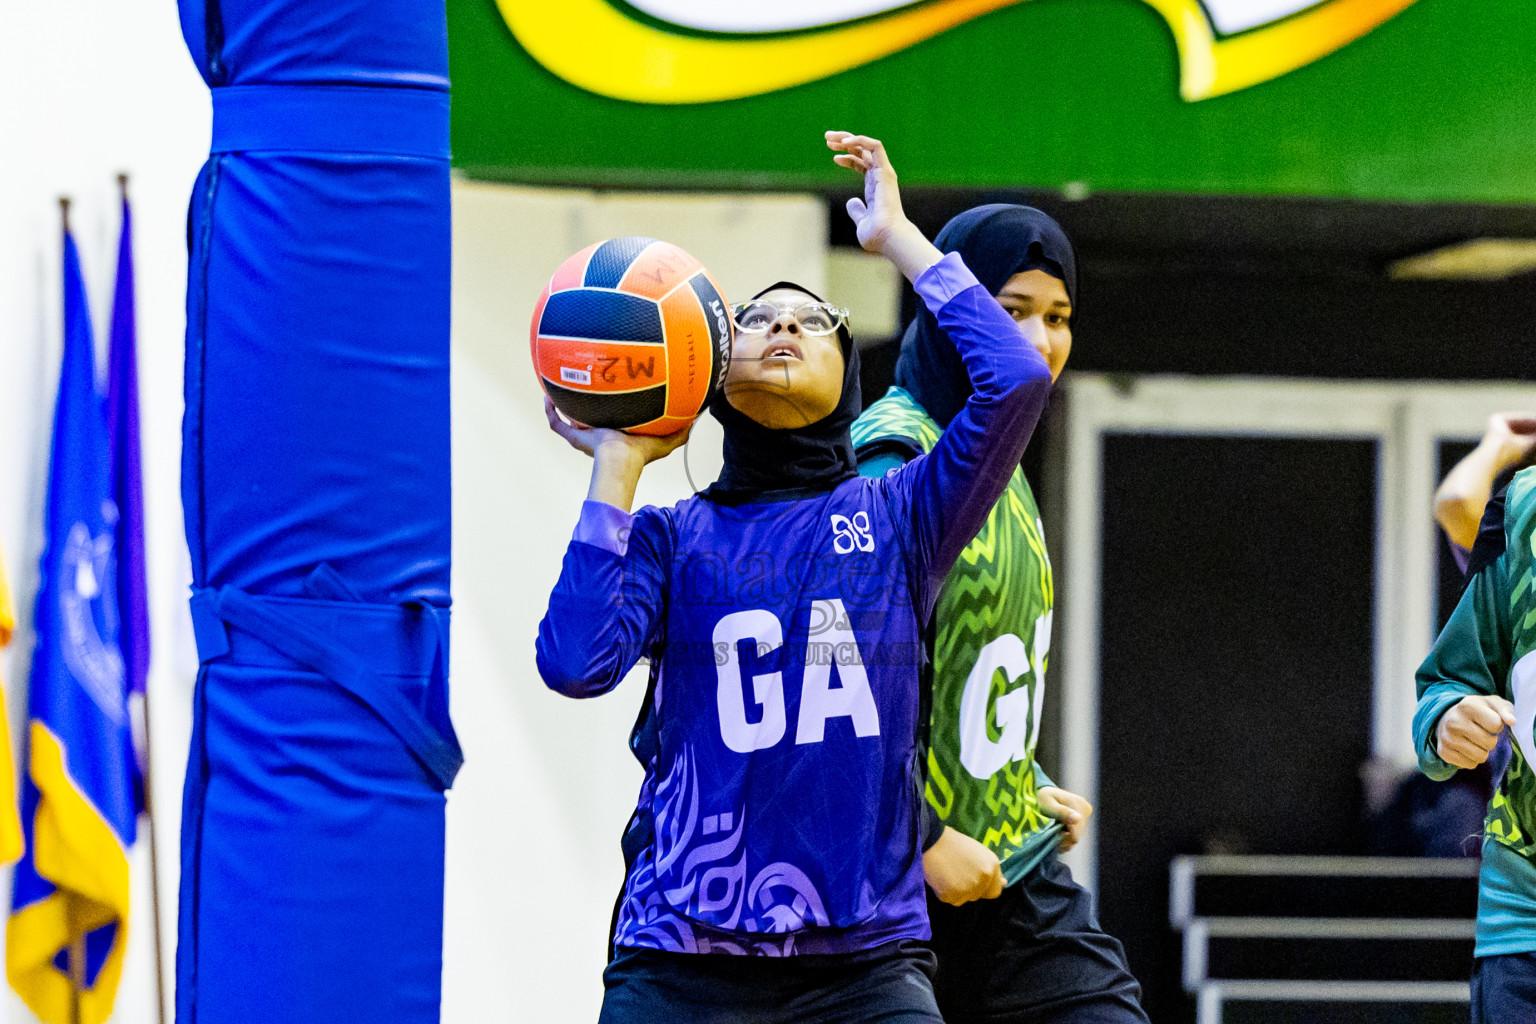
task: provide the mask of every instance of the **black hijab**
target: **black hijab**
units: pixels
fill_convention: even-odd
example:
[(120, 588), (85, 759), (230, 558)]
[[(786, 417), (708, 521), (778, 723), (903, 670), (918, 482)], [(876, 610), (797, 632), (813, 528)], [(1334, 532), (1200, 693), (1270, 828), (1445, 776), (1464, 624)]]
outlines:
[[(849, 429), (863, 408), (859, 380), (859, 355), (845, 323), (837, 331), (844, 362), (842, 390), (838, 405), (828, 416), (805, 427), (791, 430), (775, 430), (763, 426), (730, 405), (723, 387), (711, 399), (710, 410), (724, 430), (724, 465), (719, 479), (703, 492), (703, 497), (718, 504), (733, 506), (751, 502), (794, 500), (827, 491), (858, 473)], [(758, 293), (754, 299), (777, 289), (792, 289), (822, 302), (812, 291), (791, 282), (779, 282)]]
[[(987, 292), (995, 295), (1013, 275), (1038, 268), (1063, 281), (1070, 301), (1076, 306), (1076, 271), (1073, 247), (1058, 223), (1044, 212), (1023, 205), (989, 204), (968, 210), (949, 221), (934, 242), (942, 252), (957, 252)], [(947, 426), (972, 394), (971, 383), (954, 344), (940, 328), (934, 315), (920, 303), (918, 314), (905, 331), (895, 372), (895, 383), (912, 395), (940, 426)]]

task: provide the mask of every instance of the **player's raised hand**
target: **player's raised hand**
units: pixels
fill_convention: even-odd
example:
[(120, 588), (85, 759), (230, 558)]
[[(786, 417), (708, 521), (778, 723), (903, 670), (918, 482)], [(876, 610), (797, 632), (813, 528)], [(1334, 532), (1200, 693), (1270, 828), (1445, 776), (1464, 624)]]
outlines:
[(600, 449), (621, 450), (639, 460), (642, 466), (665, 457), (686, 442), (692, 425), (670, 435), (660, 436), (629, 434), (615, 429), (591, 427), (563, 417), (546, 394), (544, 401), (545, 413), (551, 430), (580, 452), (595, 457)]
[(1496, 413), (1490, 417), (1484, 437), (1484, 443), (1496, 446), (1498, 454), (1498, 466), (1502, 469), (1518, 462), (1536, 448), (1536, 414), (1515, 412)]
[(1001, 894), (1003, 887), (1001, 865), (996, 855), (983, 844), (959, 831), (946, 827), (938, 841), (923, 854), (923, 869), (926, 882), (941, 902), (956, 906), (978, 899), (995, 898)]
[(940, 259), (941, 254), (905, 215), (901, 202), (896, 174), (881, 140), (844, 131), (826, 131), (826, 145), (835, 152), (834, 163), (864, 175), (863, 196), (849, 199), (846, 205), (862, 247), (891, 261), (911, 281)]
[(894, 228), (906, 221), (900, 198), (896, 173), (882, 142), (876, 139), (843, 131), (826, 131), (826, 145), (838, 154), (833, 158), (836, 164), (856, 171), (864, 176), (864, 196), (849, 199), (846, 204), (849, 215), (854, 221), (861, 246), (870, 252), (883, 253), (885, 243)]
[(545, 411), (550, 429), (577, 450), (593, 457), (593, 469), (587, 497), (627, 511), (631, 509), (639, 478), (645, 465), (664, 457), (685, 443), (692, 424), (673, 434), (662, 437), (629, 434), (619, 430), (592, 427), (565, 419), (546, 394)]
[(1053, 786), (1038, 789), (1039, 806), (1046, 815), (1062, 823), (1064, 828), (1058, 850), (1065, 853), (1080, 842), (1086, 830), (1088, 818), (1093, 814), (1093, 806), (1083, 797)]
[(1507, 700), (1493, 695), (1472, 695), (1464, 698), (1442, 715), (1436, 731), (1437, 752), (1444, 761), (1459, 769), (1473, 769), (1485, 762), (1504, 729), (1515, 724), (1514, 706)]

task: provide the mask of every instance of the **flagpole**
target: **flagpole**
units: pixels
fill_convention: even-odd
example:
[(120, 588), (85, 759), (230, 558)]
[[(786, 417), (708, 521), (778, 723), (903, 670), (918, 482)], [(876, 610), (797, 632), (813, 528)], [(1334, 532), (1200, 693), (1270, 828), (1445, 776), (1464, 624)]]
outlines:
[(145, 739), (145, 752), (141, 769), (145, 791), (145, 806), (151, 867), (151, 888), (153, 931), (154, 931), (157, 1005), (159, 1024), (166, 1024), (166, 1003), (164, 987), (164, 962), (159, 877), (157, 831), (154, 812), (153, 783), (149, 704), (147, 688), (141, 703), (142, 726)]
[(82, 997), (86, 987), (87, 976), (86, 957), (86, 942), (83, 932), (71, 942), (68, 956), (70, 972), (72, 997), (72, 1024), (83, 1024)]
[[(71, 986), (71, 1014), (72, 1024), (83, 1024), (81, 1001), (86, 982), (86, 962), (85, 937), (83, 932), (70, 943), (68, 955), (68, 963)], [(69, 218), (71, 201), (67, 196), (61, 196), (58, 201), (60, 207), (62, 230), (65, 236), (69, 235), (71, 227)]]
[[(147, 825), (151, 875), (152, 924), (154, 937), (157, 1016), (159, 1024), (166, 1024), (165, 969), (160, 884), (158, 833), (154, 808), (153, 749), (148, 688), (146, 684), (143, 691), (140, 709), (141, 725), (144, 742), (140, 767), (144, 789), (144, 810)], [(123, 209), (127, 210), (129, 177), (126, 173), (119, 173), (117, 179)]]
[(166, 1004), (164, 986), (164, 966), (158, 856), (157, 830), (154, 809), (154, 800), (149, 703), (147, 686), (139, 706), (144, 739), (144, 749), (141, 767), (144, 789), (144, 806), (147, 824), (151, 874), (151, 893), (155, 956), (155, 975), (159, 1024), (166, 1023)]

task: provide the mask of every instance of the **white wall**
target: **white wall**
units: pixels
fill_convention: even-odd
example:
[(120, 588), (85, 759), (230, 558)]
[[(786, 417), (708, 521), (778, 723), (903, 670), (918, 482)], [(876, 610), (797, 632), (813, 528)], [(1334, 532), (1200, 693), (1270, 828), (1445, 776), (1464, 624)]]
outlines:
[[(533, 300), (557, 262), (592, 240), (630, 232), (666, 236), (703, 259), (733, 298), (782, 277), (824, 289), (826, 224), (820, 201), (789, 197), (642, 197), (509, 189), (459, 183), (455, 189), (455, 346), (456, 534), (454, 711), (470, 759), (450, 799), (444, 1019), (578, 1021), (595, 1018), (609, 912), (620, 878), (619, 833), (633, 805), (639, 775), (624, 742), (643, 688), (630, 680), (608, 699), (579, 703), (546, 692), (532, 669), (532, 638), (585, 487), (586, 463), (545, 429), (525, 334)], [(209, 140), (209, 97), (182, 45), (174, 5), (165, 0), (57, 0), (47, 4), (11, 4), (0, 40), (0, 434), (0, 539), (21, 621), (17, 638), (0, 657), (14, 740), (19, 753), (53, 399), (61, 342), (57, 196), (69, 193), (103, 359), (118, 231), (115, 174), (130, 173), (135, 213), (148, 550), (154, 646), (151, 680), (167, 967), (173, 970), (179, 807), (195, 661), (185, 617), (187, 571), (179, 496), (185, 204)], [(137, 1024), (155, 1020), (146, 843), (135, 849), (135, 914), (116, 1020)], [(691, 491), (681, 456), (648, 471), (641, 500), (671, 502)], [(704, 486), (718, 470), (718, 431), (706, 420), (689, 454), (695, 479)], [(7, 986), (0, 998), (0, 1021), (34, 1019)]]
[[(825, 207), (817, 199), (793, 197), (636, 197), (460, 184), (455, 189), (454, 355), (455, 537), (453, 711), (468, 761), (450, 797), (444, 992), (444, 1020), (590, 1021), (596, 1019), (609, 918), (623, 873), (618, 839), (635, 803), (641, 772), (627, 749), (627, 735), (644, 692), (644, 672), (634, 672), (613, 694), (577, 702), (546, 691), (533, 669), (533, 639), (586, 488), (590, 463), (548, 430), (529, 353), (528, 328), (535, 298), (559, 262), (593, 240), (624, 234), (649, 234), (675, 241), (706, 263), (730, 299), (746, 296), (779, 279), (792, 279), (820, 292), (825, 282)], [(712, 482), (720, 466), (718, 427), (707, 417), (696, 426), (687, 451), (647, 469), (637, 503), (669, 504)]]
[[(19, 738), (25, 714), (25, 673), (47, 463), (47, 449), (61, 342), (58, 195), (73, 196), (75, 225), (103, 355), (118, 230), (115, 174), (129, 173), (136, 214), (139, 329), (154, 660), (151, 672), (156, 731), (156, 805), (162, 820), (166, 922), (174, 925), (176, 826), (189, 720), (190, 675), (184, 647), (177, 670), (177, 624), (186, 576), (178, 491), (186, 205), (191, 183), (208, 148), (209, 98), (180, 39), (175, 4), (163, 0), (52, 0), (41, 4), (7, 3), (0, 38), (0, 541), (23, 625), (20, 634), (0, 659), (14, 737)], [(140, 842), (135, 855), (135, 907), (119, 1021), (152, 1021), (153, 985), (146, 843)], [(31, 1016), (6, 985), (0, 1011), (10, 1021), (30, 1021)], [(3, 904), (10, 906), (7, 872)]]

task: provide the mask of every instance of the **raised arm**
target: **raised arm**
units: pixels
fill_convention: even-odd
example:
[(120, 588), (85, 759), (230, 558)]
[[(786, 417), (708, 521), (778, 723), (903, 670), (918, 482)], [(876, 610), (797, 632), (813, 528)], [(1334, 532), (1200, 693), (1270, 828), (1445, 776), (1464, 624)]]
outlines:
[(565, 422), (546, 398), (546, 412), (552, 430), (577, 449), (594, 457), (593, 473), (589, 491), (536, 640), (536, 665), (547, 686), (571, 697), (595, 696), (610, 691), (649, 648), (662, 615), (665, 575), (671, 544), (663, 516), (651, 510), (636, 516), (628, 512), (643, 465), (669, 454), (686, 439), (686, 430), (669, 438), (641, 437)]
[(892, 478), (908, 477), (916, 547), (929, 575), (941, 579), (983, 524), (1019, 464), (1046, 403), (1052, 381), (1044, 356), (1021, 335), (1020, 328), (971, 274), (957, 254), (950, 253), (917, 281), (917, 290), (959, 352), (974, 391), (928, 454), (909, 463)]
[(1037, 328), (1016, 323), (976, 279), (956, 253), (941, 254), (903, 214), (894, 170), (880, 141), (843, 132), (827, 132), (827, 146), (839, 152), (834, 162), (865, 174), (865, 195), (847, 202), (862, 246), (891, 260), (900, 269), (955, 344), (974, 392), (931, 452), (908, 463), (890, 478), (897, 493), (906, 498), (913, 518), (915, 554), (928, 583), (926, 600), (930, 608), (945, 574), (978, 531), (1018, 465), (1045, 404), (1052, 380), (1043, 352), (1045, 341), (1025, 333)]
[(1434, 496), (1435, 518), (1452, 542), (1465, 550), (1470, 550), (1476, 538), (1483, 509), (1489, 498), (1495, 478), (1503, 471), (1527, 458), (1536, 447), (1536, 416), (1528, 413), (1499, 413), (1490, 417), (1486, 431), (1476, 448), (1456, 464), (1438, 487)]

